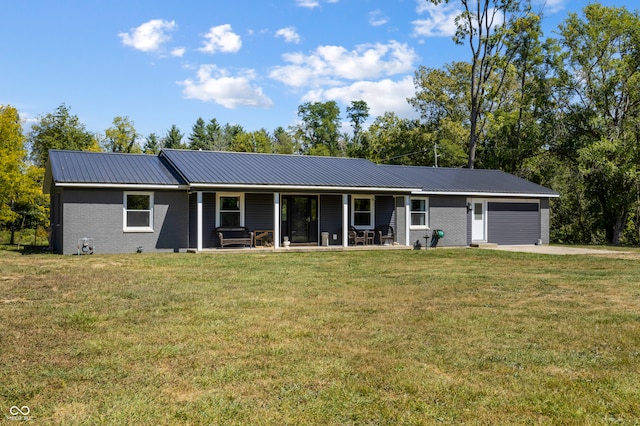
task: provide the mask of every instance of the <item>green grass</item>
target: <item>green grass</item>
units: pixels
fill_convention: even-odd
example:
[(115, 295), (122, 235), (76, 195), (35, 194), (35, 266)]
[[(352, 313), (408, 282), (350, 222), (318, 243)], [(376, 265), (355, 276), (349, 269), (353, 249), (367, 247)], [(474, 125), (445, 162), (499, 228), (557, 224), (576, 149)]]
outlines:
[(640, 270), (638, 255), (592, 256), (550, 256), (477, 250), (442, 249), (427, 251), (400, 251), (300, 253), (90, 255), (86, 256), (25, 255), (0, 250), (0, 422), (13, 406), (29, 406), (33, 420), (45, 424), (341, 424), (637, 424), (640, 417)]

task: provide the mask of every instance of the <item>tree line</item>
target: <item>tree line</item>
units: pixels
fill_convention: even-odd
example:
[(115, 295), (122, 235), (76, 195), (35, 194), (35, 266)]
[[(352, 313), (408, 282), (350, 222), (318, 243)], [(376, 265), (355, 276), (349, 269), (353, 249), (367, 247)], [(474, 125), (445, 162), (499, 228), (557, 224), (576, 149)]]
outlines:
[[(457, 18), (454, 43), (469, 47), (469, 60), (448, 63), (439, 68), (418, 67), (414, 75), (415, 95), (407, 100), (419, 114), (420, 119), (406, 119), (389, 112), (370, 120), (368, 104), (361, 100), (352, 101), (345, 112), (351, 132), (342, 132), (341, 110), (335, 101), (304, 103), (298, 107), (299, 122), (285, 129), (248, 131), (239, 125), (198, 118), (186, 136), (173, 124), (164, 135), (139, 135), (129, 117), (116, 117), (102, 136), (88, 131), (65, 103), (43, 117), (25, 134), (15, 108), (3, 106), (0, 111), (0, 222), (2, 227), (32, 226), (34, 221), (46, 225), (46, 199), (39, 191), (49, 148), (156, 154), (162, 149), (196, 149), (289, 154), (363, 157), (379, 163), (448, 167), (491, 168), (509, 172), (558, 191), (562, 196), (551, 204), (551, 241), (565, 243), (640, 244), (640, 17), (637, 11), (591, 3), (579, 13), (569, 14), (557, 29), (557, 37), (545, 38), (541, 29), (542, 15), (534, 11), (529, 1), (505, 0), (457, 0), (463, 11)], [(445, 0), (424, 0), (436, 4), (454, 2)]]

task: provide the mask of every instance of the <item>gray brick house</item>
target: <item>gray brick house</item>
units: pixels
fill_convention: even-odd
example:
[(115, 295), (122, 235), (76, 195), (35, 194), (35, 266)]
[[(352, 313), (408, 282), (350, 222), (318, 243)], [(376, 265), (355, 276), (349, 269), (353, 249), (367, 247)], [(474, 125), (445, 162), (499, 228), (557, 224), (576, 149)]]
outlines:
[[(438, 243), (444, 246), (467, 246), (479, 241), (507, 245), (549, 243), (549, 199), (559, 196), (556, 192), (500, 171), (381, 165), (363, 159), (206, 151), (166, 150), (157, 155), (103, 153), (51, 150), (45, 176), (45, 192), (51, 195), (51, 246), (60, 254), (77, 254), (83, 242), (90, 240), (95, 253), (125, 253), (139, 251), (162, 251), (203, 250), (220, 246), (216, 228), (222, 226), (242, 227), (269, 238), (268, 242), (278, 249), (286, 240), (293, 245), (320, 245), (347, 246), (355, 242), (365, 244), (425, 245), (434, 229), (442, 230), (446, 236)], [(381, 240), (376, 229), (393, 229), (392, 238)], [(350, 235), (369, 231), (365, 240), (351, 240)]]

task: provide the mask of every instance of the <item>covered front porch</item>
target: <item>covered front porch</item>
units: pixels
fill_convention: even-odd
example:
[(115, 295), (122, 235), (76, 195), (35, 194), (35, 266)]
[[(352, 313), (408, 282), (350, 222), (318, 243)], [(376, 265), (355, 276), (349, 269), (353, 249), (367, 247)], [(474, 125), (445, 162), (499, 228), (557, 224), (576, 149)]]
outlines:
[[(226, 191), (197, 191), (189, 193), (189, 209), (190, 221), (189, 232), (190, 248), (197, 251), (220, 250), (220, 243), (215, 230), (221, 226), (239, 226), (253, 232), (254, 248), (271, 250), (288, 249), (304, 250), (308, 248), (341, 249), (352, 247), (410, 247), (409, 234), (410, 194), (361, 192), (355, 193), (304, 192)], [(380, 239), (376, 231), (384, 227), (391, 228), (393, 237)], [(358, 235), (368, 234), (370, 238), (354, 239), (351, 231), (357, 231)]]

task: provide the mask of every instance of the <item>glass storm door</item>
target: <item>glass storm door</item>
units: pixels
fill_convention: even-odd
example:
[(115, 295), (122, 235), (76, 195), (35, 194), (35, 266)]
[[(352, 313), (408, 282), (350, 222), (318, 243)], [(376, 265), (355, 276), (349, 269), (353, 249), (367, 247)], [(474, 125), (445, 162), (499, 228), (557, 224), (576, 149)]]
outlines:
[(283, 198), (282, 209), (282, 233), (290, 238), (291, 243), (318, 243), (317, 196), (288, 196)]
[(472, 200), (472, 241), (486, 241), (486, 202), (483, 200)]

